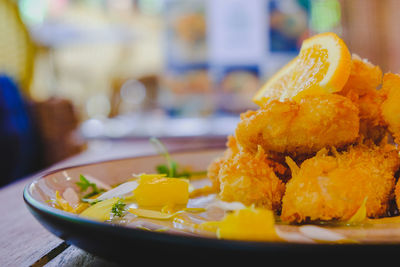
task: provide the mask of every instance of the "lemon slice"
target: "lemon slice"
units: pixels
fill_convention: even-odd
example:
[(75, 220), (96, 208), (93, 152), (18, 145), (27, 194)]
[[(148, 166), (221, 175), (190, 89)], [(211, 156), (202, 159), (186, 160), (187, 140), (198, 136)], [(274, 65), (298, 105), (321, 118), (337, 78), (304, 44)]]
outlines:
[(261, 106), (271, 100), (278, 100), (282, 101), (289, 100), (293, 100), (297, 101), (307, 95), (314, 95), (338, 92), (341, 90), (347, 81), (351, 70), (351, 55), (346, 45), (343, 40), (333, 33), (323, 33), (304, 40), (299, 55), (287, 64), (272, 77), (265, 84), (256, 94), (253, 99), (255, 103)]

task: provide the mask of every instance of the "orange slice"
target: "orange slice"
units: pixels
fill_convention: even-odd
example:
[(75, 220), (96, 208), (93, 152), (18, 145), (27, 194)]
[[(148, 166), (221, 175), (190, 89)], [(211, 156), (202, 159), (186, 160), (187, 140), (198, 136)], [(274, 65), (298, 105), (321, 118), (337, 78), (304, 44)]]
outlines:
[(306, 95), (311, 95), (331, 93), (340, 91), (347, 81), (351, 70), (351, 55), (346, 45), (343, 40), (333, 33), (322, 33), (305, 40), (302, 45), (299, 55), (291, 61), (279, 71), (270, 79), (266, 83), (254, 96), (253, 101), (260, 106), (269, 101), (277, 99), (281, 101), (289, 100), (293, 100), (297, 101)]

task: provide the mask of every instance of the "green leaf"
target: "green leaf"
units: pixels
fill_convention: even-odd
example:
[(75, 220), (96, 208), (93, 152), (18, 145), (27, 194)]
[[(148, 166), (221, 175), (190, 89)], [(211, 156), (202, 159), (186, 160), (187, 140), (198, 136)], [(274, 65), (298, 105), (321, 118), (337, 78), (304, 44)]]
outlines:
[(119, 217), (123, 217), (125, 210), (126, 205), (120, 198), (112, 207), (111, 211), (113, 215)]
[(79, 187), (81, 192), (85, 192), (86, 191), (90, 188), (93, 190), (82, 197), (85, 199), (86, 199), (103, 192), (106, 190), (102, 189), (98, 189), (97, 185), (94, 183), (93, 183), (86, 179), (86, 177), (82, 175), (80, 175), (80, 181), (75, 183), (77, 184), (78, 188)]
[[(158, 139), (154, 137), (152, 137), (151, 139), (150, 137), (150, 142), (155, 146), (158, 151), (159, 154), (165, 157), (167, 164), (168, 168), (167, 166), (168, 171), (167, 176), (169, 177), (173, 177), (173, 170), (174, 166), (173, 165), (173, 161), (172, 161), (169, 153), (164, 144)], [(176, 162), (175, 164), (175, 169), (176, 167)]]
[(80, 175), (80, 182), (76, 182), (76, 184), (80, 187), (80, 191), (83, 192), (87, 190), (87, 189), (93, 185), (93, 183), (91, 183), (82, 175)]
[(82, 197), (83, 199), (87, 199), (94, 196), (104, 192), (106, 191), (103, 189), (99, 189), (101, 190), (95, 189), (97, 190), (94, 190), (91, 192), (87, 194)]
[(167, 166), (165, 165), (160, 165), (156, 166), (157, 173), (162, 174), (164, 174), (168, 176), (169, 172), (169, 170)]
[(177, 169), (178, 165), (175, 161), (171, 161), (170, 165), (171, 171), (170, 169), (171, 176), (169, 177), (177, 177)]
[(192, 174), (191, 172), (187, 171), (178, 172), (179, 166), (177, 162), (172, 160), (172, 159), (164, 144), (158, 139), (154, 137), (152, 137), (151, 139), (150, 137), (150, 142), (155, 146), (158, 151), (159, 154), (165, 157), (166, 163), (166, 164), (157, 165), (156, 168), (157, 173), (161, 174), (165, 174), (167, 177), (176, 178), (190, 178)]
[(100, 221), (105, 221), (110, 219), (111, 211), (114, 204), (118, 202), (119, 199), (115, 197), (116, 198), (112, 198), (99, 202), (95, 203), (97, 204), (92, 205), (83, 211), (80, 215), (81, 216)]

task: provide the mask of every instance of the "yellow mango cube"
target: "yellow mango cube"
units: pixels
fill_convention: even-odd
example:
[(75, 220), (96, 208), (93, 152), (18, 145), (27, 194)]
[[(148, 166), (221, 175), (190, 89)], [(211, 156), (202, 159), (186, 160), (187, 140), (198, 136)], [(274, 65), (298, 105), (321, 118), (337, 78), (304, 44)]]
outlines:
[(259, 208), (251, 208), (253, 207), (234, 211), (234, 212), (226, 215), (222, 221), (218, 224), (217, 236), (222, 239), (246, 240), (251, 241), (276, 241), (280, 240), (275, 229), (275, 224), (274, 215), (271, 210)]
[(186, 205), (188, 201), (189, 197), (189, 182), (185, 179), (162, 177), (163, 176), (142, 175), (139, 179), (137, 188), (133, 191), (137, 202), (139, 206), (154, 206), (177, 205)]

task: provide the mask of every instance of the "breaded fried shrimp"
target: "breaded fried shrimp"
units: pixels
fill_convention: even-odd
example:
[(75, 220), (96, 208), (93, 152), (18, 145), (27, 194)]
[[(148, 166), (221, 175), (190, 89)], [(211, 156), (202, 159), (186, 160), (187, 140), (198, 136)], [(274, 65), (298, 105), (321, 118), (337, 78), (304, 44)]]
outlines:
[(352, 59), (352, 66), (349, 78), (343, 89), (338, 94), (345, 96), (351, 100), (359, 109), (360, 125), (360, 135), (366, 138), (371, 139), (378, 143), (386, 134), (385, 124), (382, 118), (380, 109), (382, 104), (386, 97), (381, 91), (377, 90), (382, 82), (382, 70), (365, 59), (361, 59), (358, 55), (353, 54)]
[(281, 165), (269, 159), (262, 148), (258, 146), (258, 150), (255, 154), (247, 152), (241, 152), (226, 160), (222, 164), (218, 175), (220, 184), (220, 198), (225, 201), (239, 201), (246, 205), (253, 205), (275, 210), (280, 210), (282, 197), (285, 190), (285, 185), (277, 176), (274, 172), (284, 172), (285, 168)]
[(399, 167), (400, 163), (398, 152), (394, 146), (388, 144), (380, 146), (360, 144), (350, 148), (348, 151), (331, 155), (324, 153), (319, 153), (314, 157), (303, 162), (298, 170), (287, 184), (286, 191), (282, 201), (282, 211), (281, 220), (288, 222), (300, 222), (321, 220), (325, 221), (332, 220), (346, 221), (359, 209), (366, 198), (367, 216), (374, 218), (386, 215), (395, 181), (394, 174)]
[(400, 144), (400, 75), (390, 73), (386, 73), (384, 76), (381, 90), (384, 95), (385, 93), (385, 99), (381, 107), (381, 112), (383, 119), (387, 125), (389, 130), (394, 137), (397, 144)]
[(224, 162), (238, 153), (239, 153), (239, 148), (238, 148), (236, 140), (234, 136), (230, 135), (226, 143), (227, 148), (222, 156), (217, 158), (209, 165), (207, 170), (207, 174), (210, 179), (212, 183), (213, 188), (219, 191), (220, 187), (220, 183), (218, 177), (221, 166)]
[(308, 96), (304, 97), (299, 103), (291, 101), (285, 102), (273, 101), (256, 111), (249, 111), (241, 115), (241, 120), (238, 124), (235, 133), (237, 139), (238, 145), (246, 151), (255, 153), (259, 144), (267, 153), (289, 154), (294, 157), (304, 154), (312, 154), (327, 146), (341, 147), (350, 144), (356, 140), (359, 130), (359, 124), (358, 109), (348, 98), (334, 94), (324, 94), (326, 95)]
[(352, 63), (350, 75), (346, 83), (343, 88), (339, 93), (340, 94), (346, 96), (355, 102), (361, 97), (371, 92), (376, 90), (382, 82), (382, 78), (383, 74), (379, 66), (374, 65), (367, 60), (362, 58), (355, 54), (352, 54)]

